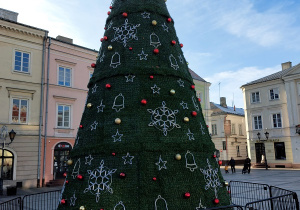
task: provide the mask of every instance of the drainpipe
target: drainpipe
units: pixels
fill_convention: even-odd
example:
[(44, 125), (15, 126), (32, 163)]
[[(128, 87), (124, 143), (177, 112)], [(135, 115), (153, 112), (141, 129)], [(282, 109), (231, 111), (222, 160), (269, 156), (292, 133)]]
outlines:
[(45, 55), (46, 43), (48, 36), (48, 31), (45, 31), (45, 34), (43, 42), (42, 62), (42, 66), (41, 85), (41, 91), (40, 104), (40, 108), (39, 127), (39, 134), (38, 153), (38, 160), (37, 179), (37, 188), (41, 187), (40, 186), (40, 175), (41, 157), (41, 151), (42, 133), (43, 115), (43, 111), (44, 93), (44, 89), (43, 91), (44, 85), (44, 80), (45, 62)]
[(44, 149), (43, 166), (43, 174), (42, 185), (44, 188), (45, 184), (45, 174), (46, 156), (46, 152), (47, 140), (47, 136), (48, 118), (48, 108), (49, 90), (49, 78), (50, 60), (50, 51), (51, 41), (51, 37), (49, 37), (48, 51), (47, 60), (47, 74), (46, 91), (46, 101), (45, 106), (46, 104), (45, 110), (46, 108), (45, 115), (45, 126), (44, 143)]

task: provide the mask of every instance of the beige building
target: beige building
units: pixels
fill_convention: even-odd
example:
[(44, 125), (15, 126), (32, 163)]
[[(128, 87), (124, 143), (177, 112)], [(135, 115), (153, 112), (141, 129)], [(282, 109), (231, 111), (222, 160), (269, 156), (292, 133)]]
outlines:
[(253, 163), (258, 167), (264, 167), (266, 160), (269, 167), (300, 167), (300, 136), (299, 138), (300, 131), (298, 129), (300, 122), (300, 64), (292, 66), (291, 62), (282, 63), (282, 71), (270, 75), (246, 84), (241, 87), (243, 91), (245, 108), (245, 116), (247, 123), (247, 137), (249, 153), (253, 165)]
[(220, 105), (212, 102), (210, 103), (212, 112), (211, 117), (211, 125), (210, 129), (212, 138), (216, 148), (220, 153), (220, 157), (219, 159), (223, 161), (223, 165), (227, 163), (233, 156), (237, 164), (243, 164), (247, 156), (247, 143), (245, 123), (244, 109), (240, 108), (231, 107), (227, 106), (225, 97), (220, 97)]
[(16, 185), (26, 187), (32, 187), (37, 185), (38, 174), (39, 150), (39, 143), (41, 139), (41, 125), (40, 127), (41, 114), (40, 110), (41, 104), (41, 85), (43, 62), (43, 49), (45, 38), (47, 31), (29, 26), (16, 22), (18, 14), (7, 10), (0, 9), (0, 64), (1, 62), (0, 71), (0, 126), (6, 125), (9, 131), (13, 128), (16, 133), (16, 136), (13, 142), (4, 148), (4, 156), (1, 151), (0, 159), (4, 159), (5, 172), (1, 176), (4, 180), (4, 185)]

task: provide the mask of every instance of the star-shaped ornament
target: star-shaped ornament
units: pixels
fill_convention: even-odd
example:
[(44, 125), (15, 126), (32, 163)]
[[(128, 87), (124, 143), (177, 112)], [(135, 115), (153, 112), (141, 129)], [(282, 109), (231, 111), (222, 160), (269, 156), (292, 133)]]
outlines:
[(91, 126), (91, 131), (96, 130), (97, 125), (98, 127), (98, 122), (94, 121), (94, 122)]
[(123, 134), (120, 134), (118, 130), (118, 128), (116, 134), (111, 137), (114, 139), (114, 142), (120, 141), (121, 143), (121, 139), (123, 136)]
[(192, 134), (189, 128), (188, 131), (187, 135), (189, 138), (189, 140), (195, 140), (193, 132)]
[(206, 207), (202, 205), (202, 202), (200, 198), (199, 207), (196, 207), (196, 210), (201, 210), (206, 209)]
[(163, 30), (168, 32), (168, 26), (164, 23), (165, 24), (161, 25), (163, 28)]
[(148, 54), (145, 54), (143, 48), (141, 54), (138, 54), (138, 55), (140, 58), (140, 60), (147, 60), (147, 58)]
[(97, 87), (96, 83), (92, 89), (92, 93), (95, 93), (97, 91), (98, 85)]
[(102, 61), (103, 62), (105, 55), (104, 53), (103, 53), (99, 60), (101, 64)]
[(77, 198), (75, 195), (75, 191), (73, 195), (70, 199), (70, 206), (75, 206), (75, 205)]
[(133, 79), (136, 77), (133, 75), (127, 75), (129, 76), (125, 76), (126, 80), (126, 82), (133, 82)]
[(131, 165), (132, 163), (133, 158), (134, 160), (134, 156), (130, 156), (130, 155), (128, 152), (127, 155), (122, 157), (124, 160), (124, 165), (129, 164)]
[(146, 18), (150, 19), (150, 13), (147, 13), (146, 11), (143, 13), (140, 14), (144, 17), (143, 18), (147, 19)]
[(162, 169), (167, 169), (166, 165), (167, 161), (163, 161), (161, 157), (161, 156), (160, 154), (159, 161), (160, 162), (154, 163), (159, 167), (159, 171)]
[(155, 84), (154, 85), (154, 86), (150, 88), (153, 90), (153, 94), (157, 93), (158, 95), (159, 93), (160, 88)]
[(183, 65), (184, 61), (182, 55), (179, 55), (181, 56), (177, 56), (179, 57), (179, 60)]
[(180, 78), (179, 80), (176, 81), (178, 82), (180, 87), (184, 87), (184, 80), (183, 82)]
[(90, 165), (91, 165), (91, 162), (94, 158), (90, 155), (88, 156), (86, 156), (85, 159), (85, 164)]
[(183, 101), (179, 104), (184, 108), (182, 109), (188, 109), (188, 104)]
[(105, 105), (103, 105), (103, 100), (101, 100), (101, 102), (99, 106), (97, 106), (98, 112), (99, 114), (99, 112), (103, 112), (105, 107)]

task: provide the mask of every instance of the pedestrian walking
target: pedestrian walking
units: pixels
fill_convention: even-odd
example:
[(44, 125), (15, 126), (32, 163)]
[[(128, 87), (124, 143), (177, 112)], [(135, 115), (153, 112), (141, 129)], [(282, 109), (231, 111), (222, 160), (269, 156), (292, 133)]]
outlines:
[(235, 161), (233, 157), (231, 157), (231, 161), (230, 159), (229, 164), (230, 164), (232, 173), (235, 173)]
[(246, 170), (247, 171), (249, 175), (251, 168), (251, 160), (248, 156), (245, 160), (244, 164), (245, 172), (246, 174)]

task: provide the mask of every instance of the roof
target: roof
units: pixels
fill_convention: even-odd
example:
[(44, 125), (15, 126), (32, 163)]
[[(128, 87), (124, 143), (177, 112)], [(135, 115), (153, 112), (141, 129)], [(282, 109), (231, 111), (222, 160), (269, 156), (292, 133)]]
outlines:
[(189, 71), (193, 79), (198, 80), (204, 82), (208, 82), (206, 81), (201, 77), (194, 72), (194, 71), (189, 68)]
[(245, 84), (240, 87), (242, 87), (255, 84), (260, 83), (261, 83), (274, 80), (280, 79), (291, 71), (300, 66), (300, 63), (292, 67), (285, 70), (282, 70), (278, 72), (272, 74), (259, 79), (253, 81)]
[(55, 41), (70, 45), (84, 49), (89, 50), (95, 52), (99, 52), (97, 50), (88, 48), (83, 46), (78, 45), (71, 43), (60, 40), (52, 37), (48, 37), (52, 39), (50, 40), (55, 40)]
[(49, 31), (42, 29), (35, 27), (24, 24), (17, 22), (7, 19), (0, 17), (0, 20), (6, 21), (12, 23), (22, 26), (37, 30), (47, 32)]
[[(211, 109), (215, 109), (216, 108), (220, 110), (220, 112), (213, 112), (212, 115), (223, 114), (231, 114), (235, 115), (244, 116), (245, 114), (244, 115), (244, 110), (243, 108), (239, 108), (229, 107), (229, 106), (226, 108), (222, 106), (219, 104), (217, 104), (213, 102), (211, 102)], [(213, 107), (214, 106), (216, 107)]]

